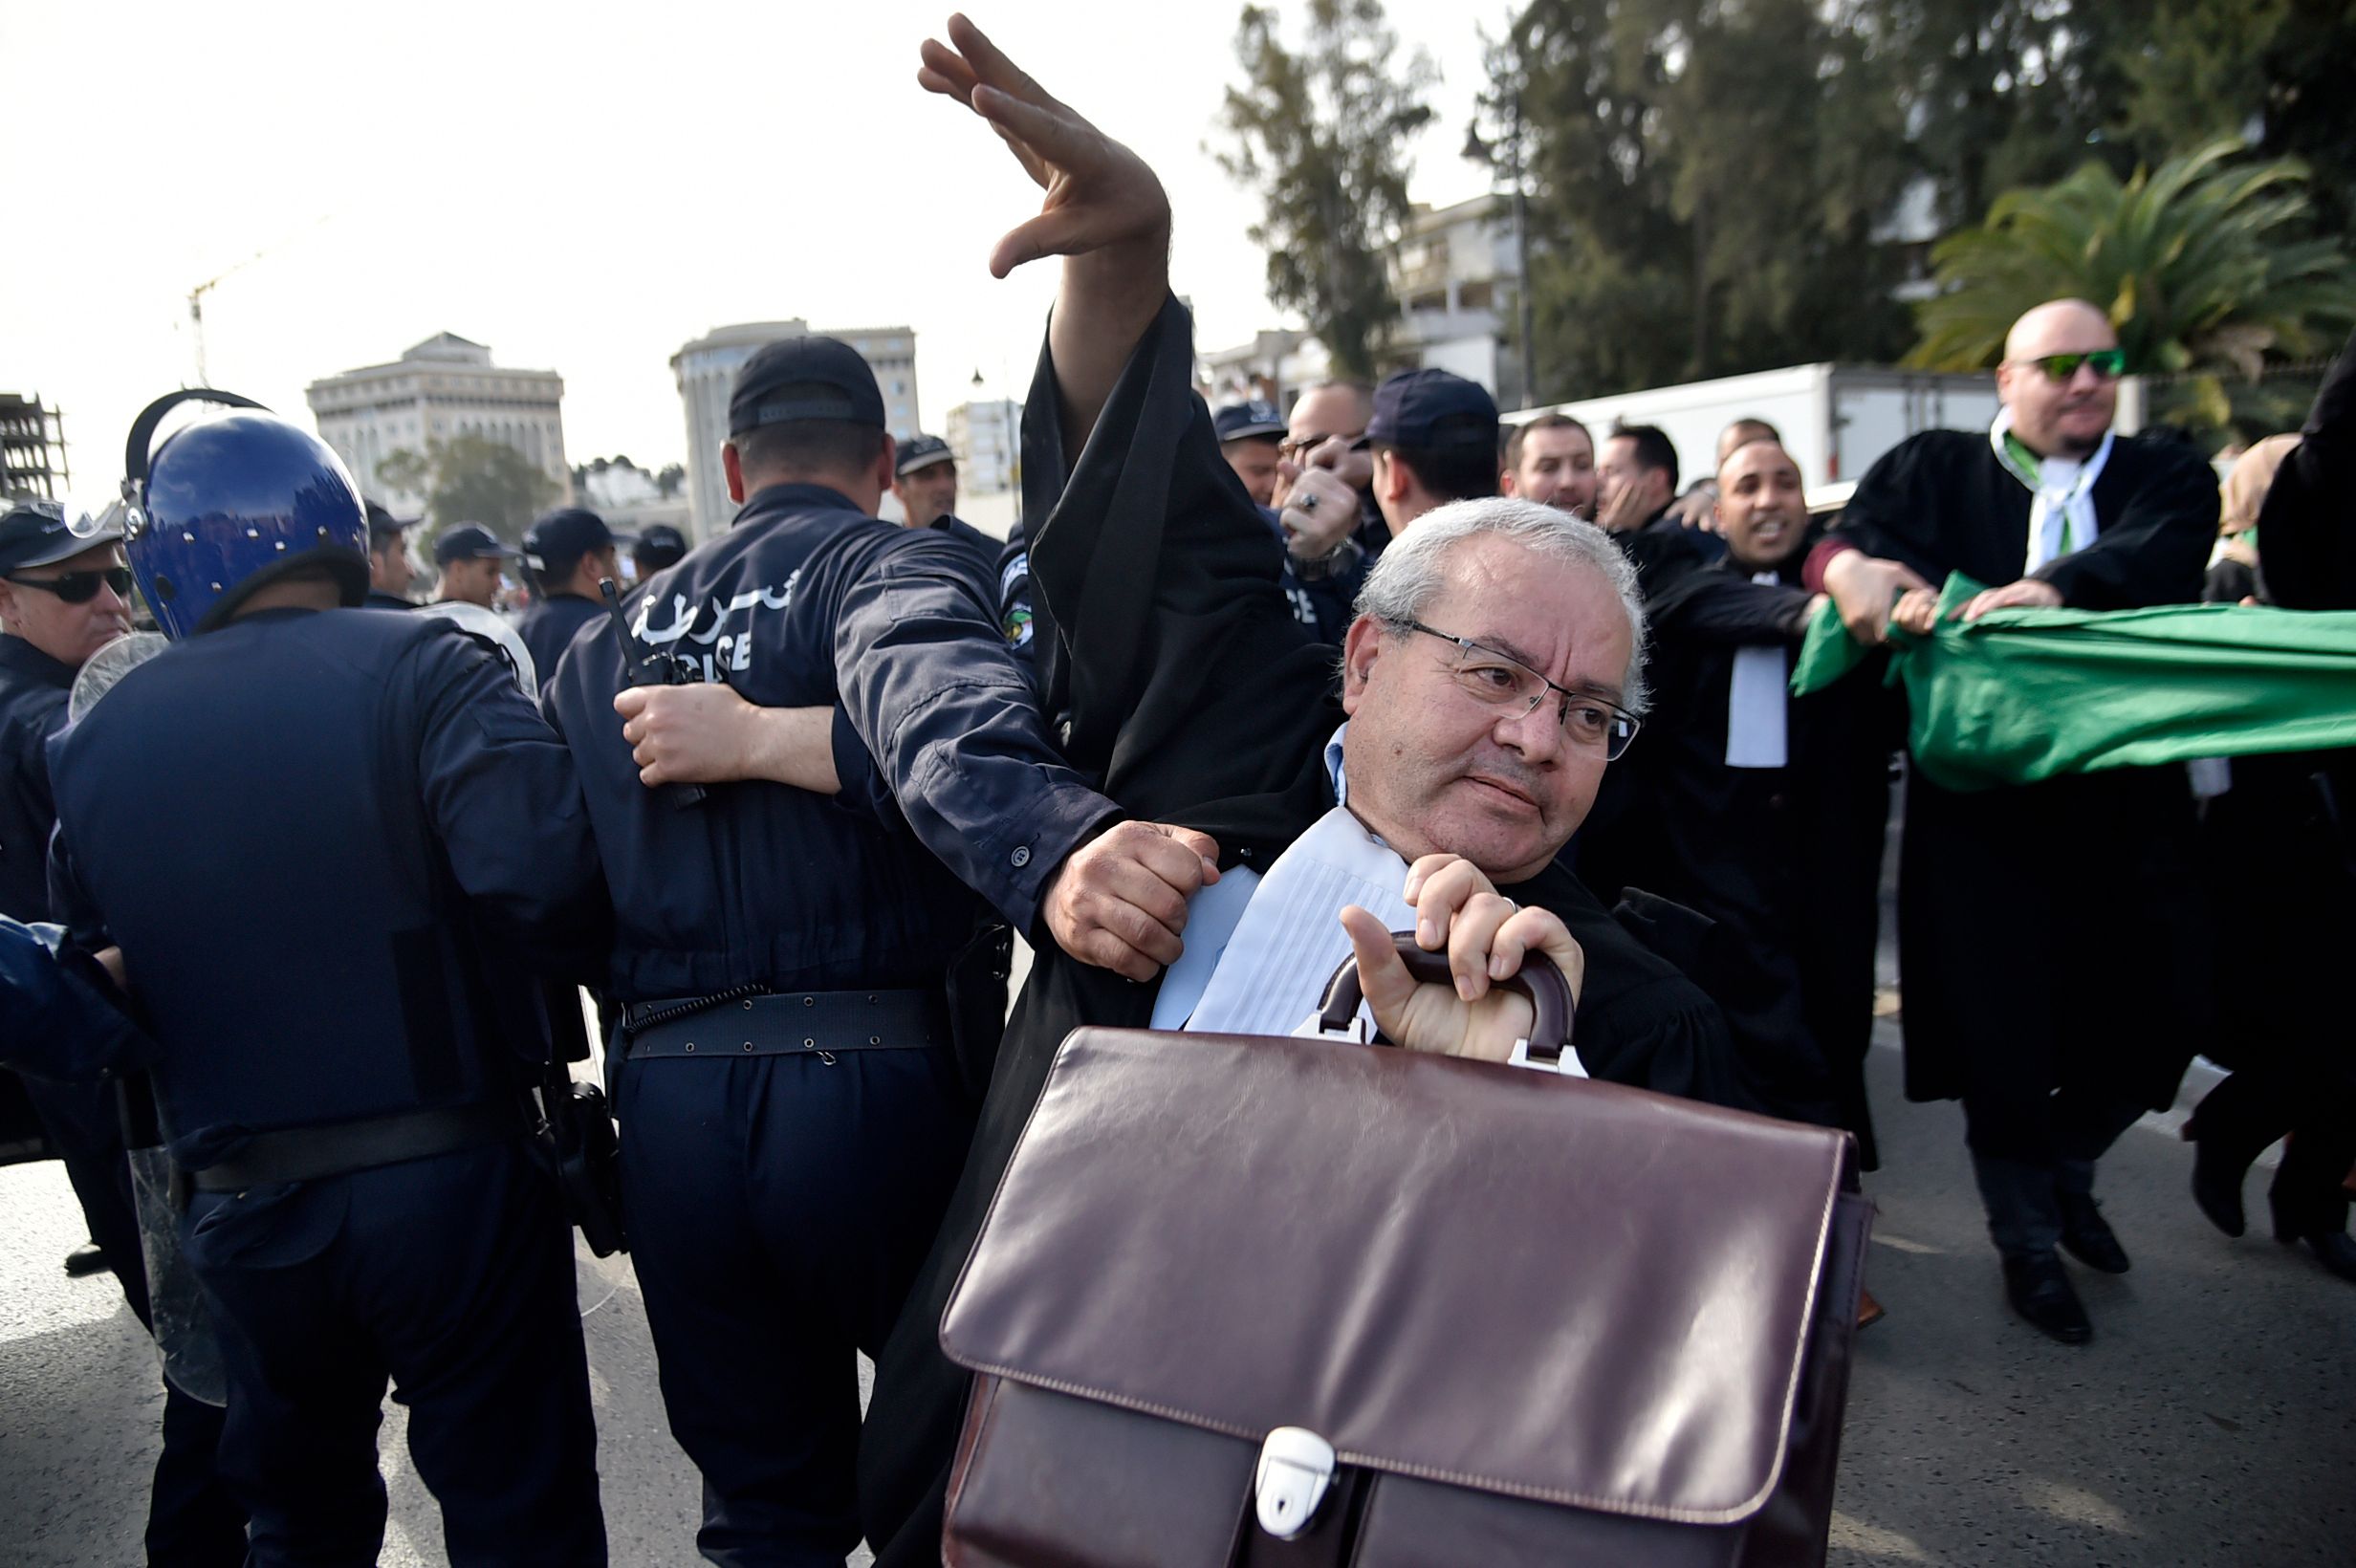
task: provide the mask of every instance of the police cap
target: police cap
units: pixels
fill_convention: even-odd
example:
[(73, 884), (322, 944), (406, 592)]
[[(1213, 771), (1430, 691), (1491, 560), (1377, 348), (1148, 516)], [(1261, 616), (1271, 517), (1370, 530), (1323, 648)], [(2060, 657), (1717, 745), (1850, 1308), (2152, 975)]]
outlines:
[(461, 523), (445, 530), (436, 539), (431, 554), (436, 566), (446, 566), (460, 559), (501, 558), (518, 557), (521, 553), (500, 541), (484, 526), (474, 523)]
[(772, 424), (821, 420), (885, 427), (884, 402), (872, 369), (857, 351), (840, 340), (822, 336), (806, 336), (766, 344), (739, 368), (731, 399), (729, 426), (731, 437)]
[(524, 537), (524, 554), (535, 571), (562, 575), (590, 551), (614, 543), (614, 534), (600, 515), (582, 508), (559, 508), (544, 513), (532, 524)]
[(1498, 433), (1498, 414), (1493, 397), (1479, 384), (1447, 371), (1429, 367), (1401, 372), (1385, 381), (1374, 393), (1372, 417), (1365, 433), (1369, 442), (1422, 449), (1495, 446)]
[(121, 528), (108, 524), (76, 533), (60, 503), (46, 500), (31, 499), (8, 502), (6, 513), (0, 516), (0, 574), (54, 564), (101, 545), (122, 539)]
[(374, 501), (364, 501), (368, 524), (369, 545), (372, 552), (398, 541), (412, 522), (395, 518), (386, 508)]
[(919, 433), (898, 446), (895, 473), (903, 477), (944, 462), (954, 462), (954, 453), (947, 442), (939, 437)]
[(1264, 400), (1254, 399), (1222, 406), (1213, 415), (1217, 439), (1223, 444), (1241, 439), (1283, 436), (1287, 431), (1287, 423), (1273, 404)]

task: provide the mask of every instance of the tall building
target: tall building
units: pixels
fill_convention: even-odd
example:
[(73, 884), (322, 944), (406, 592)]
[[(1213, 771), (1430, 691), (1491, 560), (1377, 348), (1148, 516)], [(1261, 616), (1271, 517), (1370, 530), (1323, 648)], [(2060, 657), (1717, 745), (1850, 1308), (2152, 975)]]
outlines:
[(44, 404), (37, 395), (0, 394), (0, 500), (24, 497), (55, 500), (61, 498), (68, 482), (61, 410)]
[(1008, 491), (1015, 488), (1023, 404), (1010, 399), (969, 402), (949, 410), (944, 436), (956, 458), (961, 491), (977, 494)]
[(409, 348), (397, 361), (350, 371), (314, 382), (305, 394), (321, 436), (343, 460), (363, 493), (401, 514), (415, 514), (425, 508), (425, 495), (391, 488), (378, 476), (378, 466), (396, 449), (424, 454), (427, 442), (471, 434), (509, 445), (555, 481), (563, 495), (572, 493), (561, 426), (562, 377), (553, 370), (524, 370), (493, 365), (490, 348), (446, 332)]
[[(719, 452), (728, 436), (728, 403), (736, 370), (758, 349), (774, 341), (813, 335), (805, 319), (793, 319), (723, 326), (682, 347), (670, 359), (685, 412), (690, 498), (696, 538), (709, 538), (725, 528), (736, 509), (728, 497)], [(876, 374), (883, 396), (888, 429), (902, 438), (921, 428), (915, 371), (914, 333), (905, 326), (869, 329), (826, 329), (818, 334), (844, 340), (863, 357)]]

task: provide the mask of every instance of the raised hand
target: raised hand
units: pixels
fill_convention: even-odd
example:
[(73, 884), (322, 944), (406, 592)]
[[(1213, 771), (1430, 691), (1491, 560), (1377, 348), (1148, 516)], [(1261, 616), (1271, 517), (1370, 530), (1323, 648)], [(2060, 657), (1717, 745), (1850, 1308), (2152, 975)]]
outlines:
[(1002, 277), (1028, 261), (1052, 254), (1067, 258), (1050, 330), (1051, 357), (1061, 400), (1066, 450), (1080, 452), (1123, 365), (1156, 316), (1167, 293), (1168, 203), (1159, 181), (1142, 160), (1046, 92), (961, 14), (948, 23), (949, 44), (927, 38), (921, 48), (920, 86), (966, 105), (1000, 137), (1046, 196), (1037, 214), (1002, 235), (989, 258), (993, 275)]

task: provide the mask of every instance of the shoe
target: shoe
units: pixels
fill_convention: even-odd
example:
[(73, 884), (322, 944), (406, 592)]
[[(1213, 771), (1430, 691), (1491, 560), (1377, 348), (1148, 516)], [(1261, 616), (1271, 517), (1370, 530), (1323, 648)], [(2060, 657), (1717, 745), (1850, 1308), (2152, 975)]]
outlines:
[(2083, 1344), (2093, 1337), (2091, 1323), (2058, 1257), (2050, 1252), (2002, 1259), (2007, 1297), (2015, 1312), (2049, 1337), (2063, 1344)]
[(2063, 1192), (2057, 1194), (2062, 1219), (2062, 1245), (2088, 1267), (2112, 1274), (2126, 1274), (2131, 1267), (2131, 1261), (2111, 1228), (2101, 1216), (2099, 1204), (2089, 1194)]
[(2345, 1280), (2356, 1283), (2356, 1241), (2345, 1230), (2311, 1233), (2302, 1238), (2325, 1270)]
[(109, 1266), (107, 1254), (97, 1243), (89, 1242), (71, 1251), (65, 1257), (63, 1265), (65, 1274), (71, 1277), (82, 1277), (104, 1272)]
[(1860, 1302), (1856, 1329), (1860, 1331), (1871, 1326), (1887, 1316), (1887, 1310), (1869, 1291), (1861, 1290)]
[(2196, 1151), (2191, 1187), (2197, 1206), (2208, 1219), (2228, 1236), (2241, 1237), (2247, 1229), (2242, 1196), (2242, 1184), (2248, 1168), (2247, 1163), (2236, 1168), (2228, 1168), (2232, 1162), (2216, 1151), (2213, 1143), (2201, 1140), (2188, 1124), (2186, 1137), (2194, 1143)]

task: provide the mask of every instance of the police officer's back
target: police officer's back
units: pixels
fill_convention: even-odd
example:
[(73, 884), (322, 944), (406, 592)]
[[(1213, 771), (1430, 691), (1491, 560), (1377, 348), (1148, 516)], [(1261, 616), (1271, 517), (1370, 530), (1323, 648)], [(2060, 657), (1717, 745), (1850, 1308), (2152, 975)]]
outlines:
[(418, 1471), (442, 1503), (452, 1562), (602, 1562), (591, 1422), (567, 1231), (550, 1182), (526, 1151), (519, 1068), (547, 1048), (534, 991), (506, 959), (529, 947), (559, 963), (601, 943), (604, 910), (571, 759), (495, 659), (442, 621), (342, 612), (367, 590), (364, 521), (349, 479), (316, 438), (264, 414), (241, 413), (183, 428), (157, 448), (128, 548), (142, 590), (174, 645), (127, 676), (61, 741), (57, 879), (77, 941), (119, 943), (160, 1049), (155, 1081), (174, 1157), (196, 1187), (185, 1223), (185, 1248), (220, 1320), (234, 1417), (221, 1450), (252, 1503), (256, 1561), (373, 1560), (385, 1513), (372, 1448), (385, 1378), (403, 1388)]
[(617, 912), (609, 991), (627, 1007), (619, 1093), (625, 1207), (672, 1427), (707, 1481), (702, 1548), (714, 1561), (839, 1563), (858, 1539), (851, 1473), (859, 1428), (853, 1349), (878, 1349), (935, 1230), (971, 1129), (971, 1099), (953, 1063), (956, 1004), (948, 978), (986, 915), (978, 887), (1011, 925), (1030, 928), (1048, 875), (1113, 811), (1057, 756), (998, 627), (987, 564), (964, 540), (936, 528), (896, 529), (871, 515), (893, 464), (872, 371), (843, 343), (808, 338), (765, 348), (739, 373), (724, 461), (743, 509), (729, 532), (653, 578), (636, 600), (636, 639), (764, 708), (835, 708), (836, 797), (757, 780), (717, 784), (695, 805), (645, 787), (614, 710), (616, 690), (638, 680), (616, 638), (579, 636), (543, 696), (577, 755)]

